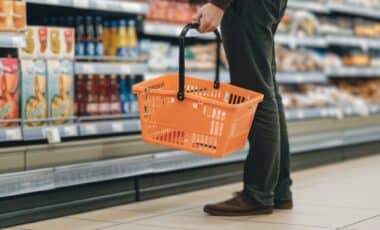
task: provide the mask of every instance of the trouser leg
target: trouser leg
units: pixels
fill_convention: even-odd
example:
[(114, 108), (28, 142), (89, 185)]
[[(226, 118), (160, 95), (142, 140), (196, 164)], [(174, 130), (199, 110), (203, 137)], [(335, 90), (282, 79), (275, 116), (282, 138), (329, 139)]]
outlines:
[(249, 136), (250, 149), (246, 161), (244, 169), (244, 193), (255, 202), (265, 205), (273, 205), (274, 191), (278, 181), (280, 165), (280, 126), (279, 107), (277, 101), (275, 90), (274, 75), (272, 66), (274, 57), (274, 45), (273, 41), (274, 37), (273, 26), (278, 23), (280, 16), (279, 10), (281, 0), (270, 1), (270, 0), (241, 0), (233, 2), (232, 6), (226, 11), (222, 24), (222, 30), (225, 48), (230, 67), (231, 83), (238, 86), (263, 93), (264, 95), (264, 100), (259, 106), (256, 112), (255, 118)]

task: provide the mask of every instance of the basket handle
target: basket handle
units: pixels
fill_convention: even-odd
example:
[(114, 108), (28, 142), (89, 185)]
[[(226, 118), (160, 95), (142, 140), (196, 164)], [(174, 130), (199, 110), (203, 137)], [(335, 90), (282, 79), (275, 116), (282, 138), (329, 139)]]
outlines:
[[(199, 28), (200, 23), (190, 23), (192, 24), (187, 24), (183, 29), (180, 35), (179, 40), (179, 46), (180, 44), (179, 53), (179, 90), (177, 96), (177, 97), (179, 101), (184, 101), (185, 91), (184, 87), (185, 83), (185, 46), (186, 34), (187, 34), (189, 30)], [(220, 73), (220, 59), (221, 41), (221, 36), (218, 30), (215, 30), (214, 32), (216, 36), (217, 45), (216, 54), (217, 55), (216, 60), (216, 68), (214, 86), (215, 89), (218, 89), (220, 85), (219, 77)]]

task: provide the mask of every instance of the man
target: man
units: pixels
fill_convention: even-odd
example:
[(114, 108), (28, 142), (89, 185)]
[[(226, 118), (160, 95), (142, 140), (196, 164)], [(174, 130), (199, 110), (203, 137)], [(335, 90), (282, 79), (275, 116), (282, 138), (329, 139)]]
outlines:
[(292, 182), (290, 176), (289, 147), (287, 129), (282, 100), (279, 93), (275, 77), (276, 70), (274, 36), (278, 25), (286, 7), (287, 0), (212, 0), (199, 9), (193, 20), (200, 23), (199, 31), (203, 33), (213, 31), (221, 24), (224, 45), (229, 63), (231, 79), (232, 84), (241, 87), (260, 92), (264, 94), (264, 100), (259, 106), (249, 136), (250, 148), (244, 169), (244, 186), (243, 191), (235, 193), (232, 199), (220, 203), (206, 205), (203, 210), (211, 215), (230, 216), (265, 214), (273, 213), (273, 208), (284, 209), (291, 209), (293, 205), (290, 187)]

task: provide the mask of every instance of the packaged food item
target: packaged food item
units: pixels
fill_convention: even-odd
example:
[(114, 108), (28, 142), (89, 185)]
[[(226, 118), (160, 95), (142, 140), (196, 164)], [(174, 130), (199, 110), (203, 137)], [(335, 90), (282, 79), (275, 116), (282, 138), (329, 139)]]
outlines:
[(21, 58), (35, 58), (38, 56), (39, 50), (39, 44), (38, 39), (40, 39), (39, 31), (39, 27), (29, 26), (26, 29), (26, 36), (25, 34), (26, 46), (23, 48), (19, 48), (18, 51), (18, 56)]
[(13, 17), (14, 27), (17, 29), (24, 29), (26, 25), (26, 3), (23, 1), (13, 1)]
[(0, 30), (4, 30), (5, 31), (9, 30), (14, 29), (13, 10), (13, 1), (11, 0), (1, 0), (0, 3)]
[(74, 93), (73, 80), (73, 62), (68, 60), (47, 60), (48, 76), (48, 113), (50, 118), (63, 118), (61, 119), (54, 119), (53, 122), (55, 124), (63, 124), (69, 121), (68, 119), (73, 115), (73, 99)]
[(61, 39), (61, 29), (54, 27), (50, 27), (48, 30), (48, 44), (49, 50), (48, 57), (59, 57), (61, 50), (61, 44), (63, 43)]
[(74, 43), (74, 34), (75, 32), (73, 28), (62, 28), (63, 32), (61, 34), (63, 35), (64, 47), (60, 56), (62, 58), (73, 59), (74, 57), (75, 44)]
[(370, 63), (370, 59), (369, 55), (365, 53), (358, 49), (359, 50), (356, 50), (352, 49), (342, 57), (342, 62), (344, 65), (353, 66), (368, 66)]
[[(19, 117), (19, 96), (18, 83), (19, 79), (17, 59), (9, 58), (1, 58), (0, 61), (0, 118), (2, 121), (18, 119)], [(1, 122), (0, 127), (4, 127), (15, 126), (19, 124), (16, 122)]]
[(41, 126), (45, 124), (46, 121), (42, 120), (47, 118), (47, 107), (46, 90), (47, 76), (46, 65), (45, 61), (41, 60), (21, 60), (22, 78), (22, 94), (21, 111), (22, 117), (25, 121), (25, 126)]
[(38, 45), (38, 52), (37, 56), (42, 58), (45, 57), (46, 57), (48, 44), (48, 28), (46, 27), (37, 27), (36, 29), (38, 32), (38, 43), (35, 44)]

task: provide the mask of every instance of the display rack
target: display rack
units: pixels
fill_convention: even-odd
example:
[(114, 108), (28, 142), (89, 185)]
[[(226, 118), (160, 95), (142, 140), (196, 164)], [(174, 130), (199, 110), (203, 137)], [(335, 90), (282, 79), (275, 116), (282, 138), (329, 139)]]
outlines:
[(60, 6), (77, 8), (97, 10), (106, 11), (111, 11), (124, 13), (143, 14), (147, 13), (149, 10), (149, 4), (144, 2), (122, 1), (124, 2), (112, 0), (26, 0), (27, 3), (31, 3), (47, 5)]
[[(177, 37), (181, 32), (184, 26), (185, 25), (170, 23), (159, 22), (145, 21), (143, 26), (143, 30), (144, 34), (149, 35), (162, 36)], [(216, 36), (212, 33), (208, 33), (202, 34), (198, 32), (195, 30), (190, 30), (188, 34), (186, 35), (189, 37), (196, 37), (199, 39), (203, 39), (214, 40)]]
[(329, 76), (336, 77), (343, 77), (348, 78), (346, 77), (361, 78), (369, 78), (373, 77), (376, 78), (380, 77), (380, 68), (378, 67), (341, 67), (343, 68), (339, 68), (328, 70), (326, 72)]
[(124, 63), (118, 62), (81, 62), (77, 61), (76, 63), (75, 61), (75, 73), (78, 74), (144, 74), (146, 71), (146, 65), (142, 63), (128, 63), (122, 62)]
[(367, 8), (359, 6), (354, 6), (349, 4), (329, 3), (328, 6), (328, 8), (330, 11), (342, 13), (359, 16), (370, 17), (376, 19), (380, 19), (380, 10), (375, 8)]
[(25, 32), (24, 31), (12, 32), (1, 32), (0, 30), (0, 48), (21, 48), (26, 46), (25, 36)]

